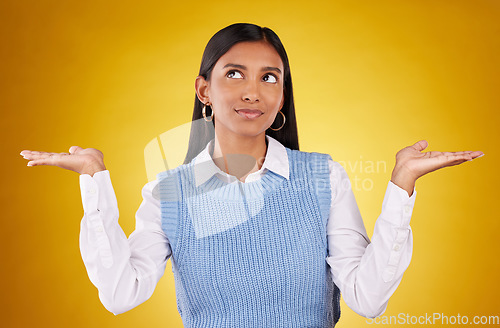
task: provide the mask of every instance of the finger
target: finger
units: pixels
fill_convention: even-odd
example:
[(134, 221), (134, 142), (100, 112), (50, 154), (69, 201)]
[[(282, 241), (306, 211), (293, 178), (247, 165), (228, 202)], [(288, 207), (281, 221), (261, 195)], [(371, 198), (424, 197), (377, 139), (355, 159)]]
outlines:
[(26, 159), (30, 160), (33, 159), (41, 159), (47, 157), (58, 155), (69, 155), (69, 153), (53, 153), (37, 151), (22, 151), (21, 154), (25, 160)]
[(58, 160), (59, 156), (45, 156), (40, 158), (31, 160), (27, 163), (27, 166), (33, 166), (46, 165), (57, 166), (58, 164)]
[(429, 143), (425, 140), (421, 140), (419, 141), (410, 147), (412, 147), (418, 151), (422, 151), (427, 148), (428, 144)]
[(27, 154), (23, 157), (26, 159), (31, 160), (43, 159), (57, 155), (60, 155), (56, 153), (38, 152), (34, 152), (30, 154)]
[(21, 152), (21, 156), (22, 155), (24, 159), (28, 159), (29, 160), (34, 158), (34, 156), (38, 156), (38, 153), (40, 152), (30, 151), (25, 150)]
[(475, 151), (471, 153), (471, 155), (473, 158), (474, 159), (482, 157), (485, 155), (482, 151)]
[(457, 165), (463, 163), (467, 161), (470, 161), (474, 158), (469, 154), (451, 154), (453, 155), (443, 156), (442, 163), (446, 166), (450, 166)]
[(38, 151), (24, 150), (20, 152), (20, 155), (29, 160), (30, 159), (35, 159), (44, 158), (45, 156), (62, 155), (70, 155), (71, 152), (75, 153), (83, 149), (83, 148), (76, 146), (72, 146), (70, 149), (70, 153), (64, 153), (66, 152), (58, 153), (51, 153), (42, 151)]
[(468, 158), (469, 155), (471, 159), (472, 159), (484, 156), (484, 153), (480, 151), (461, 151), (457, 152), (442, 152), (443, 155), (448, 156), (463, 155)]
[(442, 152), (442, 154), (447, 156), (458, 155), (463, 155), (472, 153), (472, 151), (461, 151), (457, 152)]
[(37, 151), (23, 150), (21, 153), (21, 155), (26, 156), (33, 156), (37, 155), (50, 154), (50, 153), (42, 151)]

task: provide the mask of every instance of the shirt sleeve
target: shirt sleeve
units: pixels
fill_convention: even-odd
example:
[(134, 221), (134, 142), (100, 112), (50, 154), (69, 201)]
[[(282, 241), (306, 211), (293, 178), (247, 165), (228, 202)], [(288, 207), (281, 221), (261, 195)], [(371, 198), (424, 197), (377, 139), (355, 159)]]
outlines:
[(112, 186), (108, 169), (96, 173), (92, 176), (85, 174), (80, 175), (80, 185), (84, 214), (81, 224), (80, 237), (80, 248), (83, 261), (91, 281), (98, 289), (100, 299), (105, 308), (116, 315), (127, 311), (147, 300), (152, 294), (159, 280), (165, 271), (166, 263), (171, 254), (171, 250), (168, 240), (161, 227), (161, 214), (159, 200), (153, 196), (153, 188), (157, 185), (157, 180), (147, 183), (142, 190), (143, 200), (136, 214), (136, 230), (127, 238), (118, 222), (119, 214), (116, 197)]
[(394, 293), (402, 278), (404, 272), (410, 263), (412, 251), (412, 232), (409, 224), (416, 196), (415, 188), (410, 198), (406, 191), (389, 181), (383, 202), (381, 213), (376, 221), (372, 241), (368, 238), (364, 224), (357, 205), (347, 173), (340, 164), (329, 159), (330, 175), (332, 198), (330, 213), (327, 225), (328, 253), (327, 262), (330, 266), (334, 282), (340, 290), (346, 304), (354, 311), (362, 316), (371, 318), (381, 315), (386, 309), (390, 296)]

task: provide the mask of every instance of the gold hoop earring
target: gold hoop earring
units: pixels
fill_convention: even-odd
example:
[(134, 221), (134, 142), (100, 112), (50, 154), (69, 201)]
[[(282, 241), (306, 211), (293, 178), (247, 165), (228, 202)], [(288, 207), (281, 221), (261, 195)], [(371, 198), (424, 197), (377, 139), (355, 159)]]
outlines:
[(281, 126), (277, 129), (275, 129), (271, 127), (269, 127), (271, 130), (276, 131), (280, 130), (284, 125), (286, 121), (286, 117), (285, 116), (282, 112), (283, 111), (279, 110), (279, 114), (280, 112), (283, 117), (283, 122)]
[(202, 114), (205, 120), (205, 121), (209, 122), (213, 120), (213, 108), (212, 110), (212, 114), (210, 115), (210, 119), (207, 119), (206, 112), (206, 106), (208, 106), (204, 104), (202, 111)]

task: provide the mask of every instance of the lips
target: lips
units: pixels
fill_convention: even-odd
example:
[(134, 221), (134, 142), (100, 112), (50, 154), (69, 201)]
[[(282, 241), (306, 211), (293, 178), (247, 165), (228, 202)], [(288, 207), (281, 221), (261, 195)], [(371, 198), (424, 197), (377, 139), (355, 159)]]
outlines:
[(239, 115), (247, 119), (254, 119), (261, 116), (264, 113), (259, 110), (251, 109), (238, 109), (240, 110), (235, 110)]

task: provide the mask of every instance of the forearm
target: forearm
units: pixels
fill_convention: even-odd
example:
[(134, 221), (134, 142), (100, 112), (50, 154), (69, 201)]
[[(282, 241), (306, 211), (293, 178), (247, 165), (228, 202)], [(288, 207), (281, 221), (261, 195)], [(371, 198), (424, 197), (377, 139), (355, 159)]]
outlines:
[(155, 224), (141, 224), (142, 229), (134, 231), (128, 239), (118, 223), (119, 213), (115, 195), (109, 177), (109, 171), (98, 174), (92, 178), (86, 175), (80, 175), (84, 216), (81, 223), (80, 238), (80, 244), (81, 254), (90, 279), (94, 285), (98, 288), (101, 301), (104, 307), (115, 314), (127, 311), (148, 299), (153, 292), (158, 281), (163, 274), (169, 253), (168, 241), (161, 232), (156, 215), (159, 211), (156, 205), (152, 204), (150, 192), (143, 191), (143, 195), (147, 195), (148, 202), (143, 202), (136, 215), (138, 221), (143, 222), (151, 217)]
[(101, 229), (99, 224), (85, 215), (81, 222), (80, 243), (81, 255), (91, 281), (97, 288), (99, 292), (99, 298), (106, 309), (115, 314), (123, 313), (135, 307), (148, 299), (152, 294), (159, 278), (162, 274), (162, 269), (147, 259), (135, 259), (129, 242), (120, 227)]
[[(341, 267), (342, 271), (335, 274), (341, 289), (344, 300), (349, 307), (359, 314), (366, 317), (375, 317), (382, 314), (385, 310), (391, 297), (401, 282), (403, 274), (410, 263), (412, 250), (412, 236), (410, 228), (396, 228), (385, 221), (380, 217), (375, 226), (372, 242), (364, 249), (359, 245), (359, 249), (352, 249), (343, 254), (339, 252), (328, 261), (334, 273), (336, 267)], [(333, 235), (329, 238), (329, 242), (338, 243), (347, 237)], [(357, 252), (357, 256), (352, 255)]]
[(355, 203), (354, 197), (351, 191), (342, 193), (338, 190), (336, 203), (332, 210), (328, 228), (329, 257), (327, 261), (331, 268), (334, 281), (341, 290), (344, 299), (348, 306), (361, 316), (372, 317), (380, 315), (385, 309), (389, 299), (401, 281), (402, 276), (410, 261), (412, 249), (412, 236), (409, 224), (416, 193), (410, 199), (406, 191), (389, 182), (382, 207), (382, 211), (376, 222), (371, 244), (366, 234), (360, 214)]

